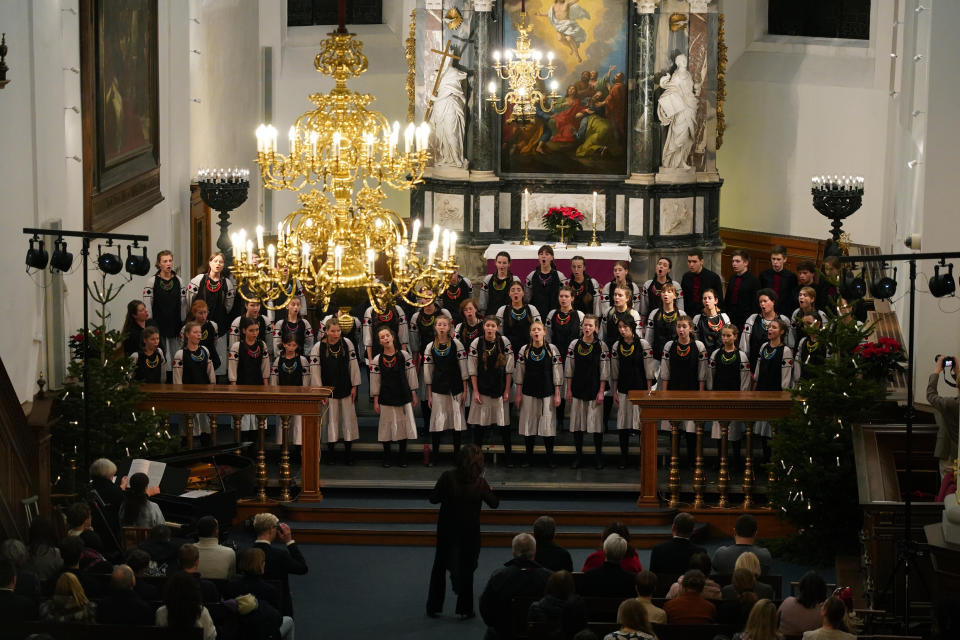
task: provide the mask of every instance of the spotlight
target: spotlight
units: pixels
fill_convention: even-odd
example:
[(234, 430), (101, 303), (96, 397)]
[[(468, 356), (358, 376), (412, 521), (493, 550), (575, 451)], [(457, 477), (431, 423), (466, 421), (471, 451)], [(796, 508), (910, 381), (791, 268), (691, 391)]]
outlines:
[(48, 254), (44, 247), (43, 241), (36, 236), (29, 240), (29, 248), (26, 256), (25, 263), (28, 268), (44, 269), (48, 262)]
[[(123, 267), (123, 262), (118, 254), (108, 253), (103, 253), (103, 246), (98, 246), (98, 258), (97, 263), (100, 270), (109, 275), (115, 275), (120, 272)], [(107, 247), (112, 246), (112, 242), (108, 242)]]
[[(934, 267), (935, 274), (929, 280), (929, 287), (930, 293), (937, 298), (955, 294), (955, 281), (952, 272), (953, 267), (952, 263), (948, 265), (939, 264)], [(941, 266), (947, 266), (948, 273), (940, 275), (939, 270)]]
[(68, 252), (66, 243), (61, 236), (54, 243), (54, 250), (50, 262), (51, 271), (56, 271), (67, 272), (71, 267), (73, 259), (73, 254)]
[(840, 286), (841, 295), (845, 300), (852, 301), (862, 299), (866, 293), (866, 286), (865, 281), (862, 275), (854, 276), (852, 270), (845, 270)]
[(128, 245), (128, 256), (125, 262), (125, 270), (132, 275), (141, 276), (145, 276), (149, 271), (151, 266), (150, 261), (146, 254), (146, 247), (143, 247), (143, 255), (132, 255), (133, 246)]
[(874, 298), (881, 299), (892, 299), (896, 292), (897, 286), (896, 278), (897, 268), (893, 268), (893, 277), (888, 276), (884, 276), (879, 279), (872, 282), (870, 288), (871, 294)]

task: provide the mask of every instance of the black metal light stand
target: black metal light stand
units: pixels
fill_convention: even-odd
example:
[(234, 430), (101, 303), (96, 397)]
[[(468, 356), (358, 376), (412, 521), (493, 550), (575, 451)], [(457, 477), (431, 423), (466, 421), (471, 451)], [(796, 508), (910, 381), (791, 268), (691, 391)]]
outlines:
[(249, 187), (249, 172), (245, 170), (231, 170), (227, 171), (201, 170), (197, 181), (200, 188), (201, 197), (205, 204), (219, 212), (219, 222), (220, 232), (216, 245), (224, 257), (225, 267), (229, 268), (232, 264), (233, 258), (233, 247), (229, 237), (230, 213), (247, 200)]
[(909, 307), (908, 311), (907, 366), (907, 405), (904, 412), (906, 431), (906, 451), (904, 515), (904, 530), (903, 539), (898, 547), (898, 558), (891, 581), (894, 577), (901, 566), (904, 574), (904, 631), (908, 633), (910, 626), (910, 611), (911, 599), (910, 574), (919, 551), (912, 539), (912, 480), (913, 426), (916, 413), (914, 403), (914, 380), (913, 376), (915, 339), (915, 309), (917, 265), (918, 260), (942, 260), (960, 258), (960, 252), (931, 253), (913, 253), (851, 256), (838, 256), (841, 263), (861, 263), (907, 261), (909, 266), (908, 291)]
[(843, 220), (857, 211), (862, 205), (862, 198), (864, 194), (863, 182), (861, 178), (848, 179), (845, 175), (843, 180), (823, 175), (822, 179), (815, 176), (811, 191), (813, 199), (813, 206), (819, 213), (832, 221), (831, 229), (832, 241), (828, 242), (825, 252), (826, 255), (837, 255), (841, 253), (837, 247), (841, 237)]
[(81, 259), (83, 268), (83, 327), (84, 335), (83, 358), (83, 395), (81, 405), (81, 413), (83, 421), (83, 451), (84, 469), (89, 469), (90, 462), (89, 441), (90, 426), (87, 421), (89, 396), (88, 353), (87, 346), (89, 309), (88, 300), (89, 296), (88, 279), (88, 258), (90, 254), (90, 245), (92, 240), (147, 242), (150, 238), (145, 235), (121, 234), (102, 232), (78, 231), (32, 228), (23, 228), (23, 233), (34, 236), (38, 235), (60, 237), (76, 237), (82, 239)]

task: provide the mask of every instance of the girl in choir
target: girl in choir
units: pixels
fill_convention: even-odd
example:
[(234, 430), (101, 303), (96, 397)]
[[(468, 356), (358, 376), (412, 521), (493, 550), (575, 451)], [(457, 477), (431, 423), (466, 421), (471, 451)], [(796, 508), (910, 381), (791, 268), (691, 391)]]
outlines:
[(308, 306), (304, 290), (298, 281), (292, 281), (290, 278), (289, 269), (285, 267), (282, 273), (285, 281), (280, 285), (282, 290), (277, 297), (272, 300), (270, 305), (276, 308), (288, 306), (291, 300), (296, 299), (300, 302), (299, 311), (300, 315), (306, 317), (308, 310)]
[[(310, 386), (311, 376), (308, 358), (298, 353), (299, 345), (294, 335), (288, 333), (281, 338), (282, 349), (270, 370), (269, 384), (275, 386)], [(301, 455), (302, 433), (302, 419), (300, 415), (289, 416), (289, 441), (293, 461), (300, 463), (302, 459)], [(282, 420), (278, 415), (275, 439), (276, 444), (282, 444)]]
[(803, 319), (806, 315), (811, 314), (816, 315), (819, 319), (819, 328), (825, 326), (827, 322), (827, 317), (824, 312), (816, 308), (816, 304), (817, 294), (815, 288), (808, 286), (804, 286), (799, 289), (798, 296), (798, 301), (799, 307), (791, 313), (790, 321), (792, 333), (792, 344), (798, 346), (801, 338), (805, 335)]
[(708, 353), (712, 353), (722, 346), (722, 329), (730, 324), (730, 320), (727, 314), (721, 312), (717, 306), (718, 300), (716, 292), (712, 289), (705, 289), (702, 295), (702, 312), (693, 318), (693, 325), (696, 338), (704, 343)]
[(499, 308), (509, 303), (509, 286), (514, 282), (520, 282), (519, 278), (510, 271), (511, 258), (509, 253), (502, 251), (496, 255), (495, 264), (496, 272), (488, 275), (481, 281), (478, 306), (482, 314), (494, 315)]
[(461, 306), (466, 300), (470, 300), (473, 295), (473, 288), (471, 282), (460, 274), (456, 267), (450, 276), (449, 285), (440, 297), (440, 303), (444, 309), (446, 309), (453, 319), (453, 325), (455, 325), (463, 320), (461, 313)]
[(466, 430), (466, 422), (464, 412), (464, 403), (468, 395), (467, 353), (462, 343), (450, 335), (452, 321), (444, 315), (439, 315), (435, 319), (433, 340), (427, 345), (424, 352), (423, 375), (426, 387), (426, 401), (432, 410), (429, 419), (429, 428), (432, 446), (428, 466), (435, 466), (443, 431), (451, 431), (455, 460), (460, 450), (462, 432)]
[(483, 321), (483, 335), (473, 340), (468, 351), (468, 372), (470, 376), (473, 395), (468, 419), (468, 423), (475, 426), (475, 444), (482, 448), (484, 441), (484, 429), (490, 426), (496, 426), (500, 431), (507, 468), (512, 468), (510, 417), (508, 403), (514, 369), (514, 355), (510, 341), (500, 334), (500, 318), (489, 314)]
[(178, 336), (185, 319), (188, 306), (186, 299), (188, 291), (179, 276), (173, 271), (174, 259), (172, 252), (164, 249), (157, 254), (156, 265), (157, 270), (153, 277), (148, 279), (143, 289), (142, 298), (149, 316), (160, 331), (160, 348), (167, 355), (174, 354), (179, 347)]
[(142, 345), (131, 357), (131, 361), (134, 368), (133, 378), (141, 382), (157, 384), (165, 382), (164, 372), (166, 361), (165, 355), (160, 347), (160, 332), (155, 326), (146, 326), (141, 333)]
[(824, 365), (827, 355), (825, 346), (819, 339), (819, 333), (822, 326), (819, 314), (823, 312), (804, 314), (800, 320), (802, 324), (802, 336), (798, 341), (795, 353), (793, 377), (794, 384), (803, 379), (811, 378), (810, 365)]
[(504, 336), (509, 339), (512, 346), (517, 354), (520, 347), (527, 344), (530, 338), (530, 329), (533, 322), (541, 322), (541, 317), (536, 307), (524, 302), (524, 293), (523, 286), (518, 282), (513, 282), (509, 288), (510, 302), (499, 308), (496, 313), (502, 324)]
[[(260, 338), (258, 318), (243, 317), (240, 322), (240, 331), (242, 339), (231, 347), (228, 353), (228, 380), (231, 385), (254, 385), (261, 386), (269, 383), (270, 373), (270, 360), (268, 355), (266, 343)], [(258, 428), (256, 416), (251, 414), (243, 415), (241, 423), (241, 431), (252, 431)]]
[(462, 319), (455, 327), (455, 336), (467, 349), (473, 340), (481, 336), (483, 332), (482, 320), (478, 317), (479, 311), (476, 302), (472, 299), (468, 299), (460, 302), (460, 316)]
[[(183, 339), (183, 347), (175, 353), (172, 367), (174, 384), (216, 384), (216, 377), (211, 354), (207, 347), (201, 344), (203, 333), (203, 324), (188, 319), (182, 331)], [(209, 432), (209, 422), (207, 414), (198, 414), (194, 416), (193, 435)], [(187, 428), (184, 426), (180, 428), (185, 433)], [(196, 301), (204, 305), (203, 301)]]
[(273, 343), (273, 354), (280, 354), (282, 350), (282, 336), (288, 333), (295, 337), (301, 355), (310, 353), (314, 344), (314, 332), (309, 322), (301, 314), (301, 298), (292, 296), (287, 303), (285, 314), (281, 313), (281, 317), (274, 322), (272, 331)]
[(142, 344), (142, 333), (147, 324), (149, 317), (148, 311), (146, 306), (141, 300), (133, 300), (128, 303), (122, 333), (125, 336), (123, 344), (124, 354), (129, 357), (138, 351)]
[(376, 313), (372, 306), (367, 308), (363, 315), (362, 332), (362, 337), (367, 363), (371, 363), (374, 356), (381, 352), (381, 344), (377, 336), (380, 328), (387, 326), (398, 338), (399, 344), (398, 348), (405, 351), (409, 349), (409, 332), (406, 315), (401, 307), (397, 305), (384, 311), (384, 313)]
[(261, 314), (261, 306), (260, 302), (256, 300), (251, 301), (244, 301), (244, 315), (234, 319), (231, 323), (228, 339), (228, 349), (241, 340), (240, 323), (242, 317), (249, 317), (257, 320), (260, 332), (259, 336), (268, 336), (267, 321)]
[(626, 469), (629, 464), (629, 438), (632, 432), (640, 431), (639, 409), (628, 400), (629, 391), (650, 389), (655, 382), (656, 374), (652, 349), (647, 341), (638, 337), (636, 324), (628, 317), (617, 322), (620, 338), (611, 349), (611, 370), (610, 383), (614, 404), (618, 407), (617, 418), (617, 426), (621, 458), (619, 469)]
[[(631, 320), (639, 331), (643, 324), (640, 316), (631, 306), (634, 300), (631, 287), (625, 285), (614, 286), (611, 293), (613, 304), (606, 312), (601, 327), (600, 336), (609, 349), (616, 342), (619, 337), (618, 323), (622, 320)], [(603, 425), (607, 424), (613, 405), (613, 396), (609, 391), (604, 400), (604, 408)], [(618, 268), (616, 265), (613, 272), (617, 273)]]
[[(557, 347), (561, 355), (562, 363), (566, 355), (570, 343), (581, 336), (581, 327), (585, 314), (581, 311), (574, 309), (573, 304), (575, 299), (573, 289), (565, 284), (558, 293), (559, 309), (551, 310), (547, 317), (546, 326), (547, 341)], [(566, 400), (562, 397), (561, 402), (557, 409), (557, 428), (559, 431), (564, 416), (566, 405)]]
[[(753, 381), (749, 361), (746, 354), (736, 346), (740, 330), (728, 321), (721, 330), (721, 346), (713, 350), (709, 358), (707, 388), (714, 391), (750, 391)], [(730, 422), (728, 426), (728, 439), (733, 445), (733, 462), (739, 463), (741, 440), (744, 428), (743, 422)], [(720, 422), (713, 421), (711, 437), (716, 440), (721, 439)]]
[[(767, 340), (760, 347), (757, 354), (757, 363), (755, 369), (754, 390), (761, 391), (784, 391), (791, 389), (793, 378), (793, 353), (791, 348), (785, 344), (784, 339), (790, 327), (787, 321), (780, 318), (774, 318), (767, 327)], [(772, 430), (769, 422), (755, 422), (754, 427), (754, 433), (761, 436), (765, 462), (769, 462), (770, 456), (769, 442)]]
[(577, 469), (581, 467), (584, 437), (584, 433), (592, 433), (595, 453), (595, 469), (602, 469), (603, 409), (604, 394), (609, 380), (609, 353), (606, 346), (597, 336), (597, 318), (591, 314), (585, 316), (582, 323), (582, 337), (574, 339), (568, 346), (566, 353), (565, 367), (566, 387), (566, 402), (570, 404), (570, 430), (574, 436), (576, 455), (572, 468)]
[(659, 291), (660, 308), (653, 308), (648, 317), (644, 338), (652, 347), (655, 361), (658, 369), (665, 345), (677, 336), (676, 327), (677, 319), (681, 316), (677, 308), (677, 289), (670, 283), (665, 283)]
[[(687, 316), (680, 316), (676, 322), (676, 339), (665, 345), (661, 360), (659, 388), (663, 390), (688, 390), (701, 391), (705, 389), (707, 366), (707, 354), (703, 343), (692, 337), (692, 320)], [(685, 421), (683, 426), (686, 433), (686, 444), (688, 465), (692, 466), (695, 460), (696, 440), (696, 429), (694, 421)], [(661, 421), (661, 429), (667, 430), (672, 427), (668, 421)]]
[[(771, 289), (761, 289), (757, 294), (757, 303), (760, 309), (760, 313), (755, 313), (749, 316), (744, 325), (740, 340), (740, 349), (746, 353), (750, 361), (752, 371), (757, 371), (757, 360), (759, 356), (759, 350), (762, 344), (767, 341), (768, 329), (776, 320), (781, 320), (789, 326), (789, 319), (776, 311), (775, 306), (778, 299), (776, 293)], [(793, 338), (789, 332), (784, 337), (784, 341), (788, 342)]]
[[(601, 290), (600, 297), (601, 312), (605, 317), (610, 309), (615, 305), (615, 301), (613, 297), (615, 289), (619, 286), (626, 287), (629, 293), (628, 298), (629, 307), (641, 309), (641, 290), (633, 281), (629, 273), (629, 263), (624, 261), (618, 261), (614, 263), (613, 272), (613, 280), (605, 284)], [(643, 326), (639, 322), (637, 326)]]
[[(216, 350), (218, 331), (218, 327), (216, 323), (209, 319), (208, 307), (206, 302), (198, 299), (193, 302), (188, 313), (187, 318), (187, 322), (196, 322), (200, 324), (202, 328), (201, 334), (201, 344), (208, 350), (210, 359), (215, 370), (219, 369), (221, 362), (220, 357)], [(186, 337), (182, 332), (180, 338), (182, 345)]]
[(513, 381), (516, 386), (515, 403), (520, 412), (519, 423), (519, 434), (524, 437), (526, 456), (522, 466), (529, 467), (532, 461), (535, 436), (543, 436), (549, 468), (554, 468), (553, 449), (556, 433), (556, 419), (555, 412), (560, 403), (563, 374), (559, 349), (545, 340), (545, 326), (537, 319), (531, 324), (529, 342), (517, 351), (517, 362)]
[(579, 255), (571, 258), (570, 263), (571, 277), (565, 281), (565, 285), (571, 288), (573, 292), (573, 308), (584, 314), (592, 314), (598, 317), (602, 316), (600, 301), (600, 286), (598, 281), (587, 274), (585, 267), (585, 259)]
[(565, 278), (564, 274), (558, 271), (554, 265), (554, 252), (551, 245), (543, 245), (538, 250), (538, 268), (530, 272), (526, 278), (524, 299), (536, 308), (541, 318), (545, 318), (550, 310), (557, 308), (558, 304), (557, 294)]
[(431, 425), (432, 406), (429, 401), (430, 397), (426, 390), (423, 372), (423, 366), (426, 350), (435, 337), (435, 326), (436, 320), (442, 317), (450, 319), (451, 315), (447, 310), (440, 308), (429, 289), (422, 289), (419, 295), (419, 303), (423, 306), (412, 315), (410, 323), (410, 349), (414, 356), (417, 374), (421, 384), (419, 395), (425, 400), (420, 407), (424, 425)]
[[(228, 331), (230, 323), (230, 315), (233, 309), (235, 294), (235, 286), (232, 280), (224, 274), (224, 258), (222, 253), (216, 252), (211, 255), (208, 261), (208, 271), (196, 276), (188, 283), (186, 303), (191, 306), (195, 300), (201, 300), (207, 303), (209, 318), (217, 328), (216, 344), (217, 356), (214, 360), (215, 366), (218, 370), (226, 353), (226, 340), (220, 340)], [(213, 358), (213, 350), (210, 357)]]
[(310, 357), (311, 377), (313, 386), (326, 386), (332, 388), (328, 409), (320, 438), (327, 446), (327, 455), (323, 458), (326, 464), (334, 464), (333, 456), (335, 443), (342, 438), (344, 446), (345, 462), (348, 466), (353, 466), (352, 443), (359, 437), (356, 407), (357, 391), (361, 381), (357, 352), (354, 343), (347, 338), (343, 337), (338, 318), (330, 316), (324, 323), (324, 338), (313, 347)]
[(378, 440), (382, 442), (384, 451), (383, 467), (391, 467), (391, 442), (399, 442), (399, 466), (404, 469), (407, 465), (406, 460), (407, 440), (418, 438), (412, 409), (418, 402), (417, 394), (418, 382), (412, 356), (406, 351), (397, 349), (397, 337), (389, 327), (384, 326), (377, 331), (377, 338), (381, 349), (380, 354), (374, 357), (370, 366), (370, 392), (374, 402), (374, 410), (379, 416)]
[(657, 261), (654, 278), (646, 281), (641, 288), (641, 307), (640, 312), (642, 316), (647, 317), (656, 309), (662, 308), (661, 294), (665, 285), (672, 284), (675, 294), (674, 303), (682, 314), (684, 310), (684, 302), (680, 283), (672, 279), (670, 271), (672, 267), (672, 259), (665, 257), (660, 257)]

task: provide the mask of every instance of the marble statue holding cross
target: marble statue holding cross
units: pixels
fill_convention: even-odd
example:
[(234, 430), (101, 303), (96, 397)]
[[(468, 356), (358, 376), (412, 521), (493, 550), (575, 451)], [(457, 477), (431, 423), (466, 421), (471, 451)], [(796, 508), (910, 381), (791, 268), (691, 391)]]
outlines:
[(440, 62), (426, 116), (432, 130), (431, 149), (434, 167), (448, 167), (465, 170), (467, 164), (464, 154), (464, 142), (466, 125), (465, 98), (463, 82), (468, 74), (450, 64), (445, 67), (444, 63), (447, 57), (459, 59), (459, 57), (449, 52), (449, 41), (443, 51), (435, 51), (443, 56)]

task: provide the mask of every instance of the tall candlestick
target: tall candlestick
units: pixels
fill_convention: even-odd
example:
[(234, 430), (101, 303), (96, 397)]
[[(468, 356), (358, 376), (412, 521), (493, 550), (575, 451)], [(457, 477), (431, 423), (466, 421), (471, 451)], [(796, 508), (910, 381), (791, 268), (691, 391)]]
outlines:
[(596, 221), (597, 203), (598, 194), (595, 190), (593, 193), (593, 203), (592, 220), (592, 224), (595, 228)]

